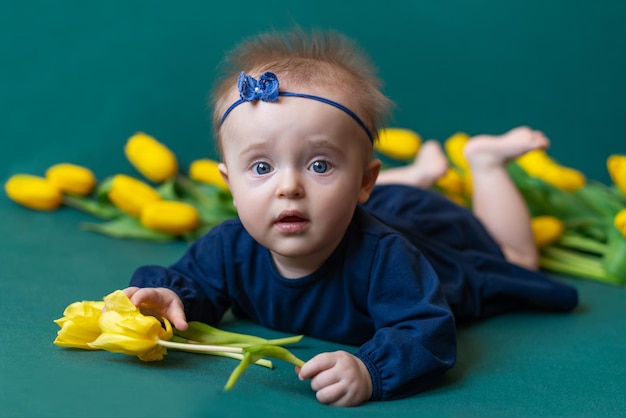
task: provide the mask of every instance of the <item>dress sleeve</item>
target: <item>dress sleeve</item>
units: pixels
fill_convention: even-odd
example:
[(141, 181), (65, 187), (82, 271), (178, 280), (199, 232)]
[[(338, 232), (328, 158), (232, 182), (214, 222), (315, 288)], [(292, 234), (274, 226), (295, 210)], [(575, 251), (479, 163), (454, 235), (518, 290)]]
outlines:
[(400, 398), (416, 394), (436, 384), (448, 369), (454, 365), (456, 358), (456, 330), (453, 316), (439, 285), (439, 281), (429, 262), (411, 245), (400, 240), (383, 240), (372, 263), (368, 307), (375, 322), (376, 332), (372, 339), (363, 344), (355, 355), (366, 364), (372, 378), (373, 388), (372, 400), (384, 400)]
[(200, 321), (214, 325), (218, 324), (229, 305), (229, 300), (223, 266), (224, 261), (223, 246), (216, 228), (208, 234), (202, 237), (192, 244), (179, 261), (169, 267), (150, 265), (141, 267), (136, 270), (131, 278), (130, 285), (140, 287), (164, 287), (172, 290), (182, 299), (187, 321)]

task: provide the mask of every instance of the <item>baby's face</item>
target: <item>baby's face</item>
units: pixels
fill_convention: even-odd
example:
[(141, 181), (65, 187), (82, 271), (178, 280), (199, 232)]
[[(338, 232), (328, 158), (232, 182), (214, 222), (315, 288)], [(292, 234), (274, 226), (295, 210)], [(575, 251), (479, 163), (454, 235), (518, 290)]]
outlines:
[[(300, 277), (317, 269), (341, 241), (358, 203), (366, 200), (378, 172), (379, 162), (369, 160), (369, 140), (363, 129), (344, 112), (327, 104), (303, 98), (281, 97), (277, 103), (258, 102), (242, 104), (232, 111), (222, 126), (221, 133), (224, 163), (221, 167), (231, 190), (242, 223), (255, 239), (270, 250), (279, 271), (286, 277)], [(332, 97), (340, 102), (341, 98)]]

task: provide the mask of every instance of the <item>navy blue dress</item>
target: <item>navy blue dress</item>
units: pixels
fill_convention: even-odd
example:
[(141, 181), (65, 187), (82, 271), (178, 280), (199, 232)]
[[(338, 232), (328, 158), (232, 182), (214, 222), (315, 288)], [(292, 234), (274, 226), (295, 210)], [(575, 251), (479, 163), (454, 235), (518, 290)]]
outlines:
[(288, 279), (281, 276), (274, 266), (270, 252), (251, 237), (238, 219), (224, 222), (196, 241), (178, 262), (169, 267), (145, 266), (136, 270), (130, 284), (139, 287), (167, 287), (176, 292), (183, 302), (187, 318), (217, 325), (227, 309), (232, 308), (234, 314), (273, 329), (359, 346), (354, 354), (365, 363), (372, 378), (373, 390), (372, 401), (406, 397), (433, 386), (456, 361), (456, 319), (476, 319), (528, 305), (535, 305), (562, 311), (572, 309), (577, 303), (576, 291), (570, 287), (507, 263), (495, 243), (470, 213), (436, 194), (402, 186), (382, 186), (376, 188), (369, 202), (358, 208), (339, 246), (317, 271), (299, 279)]
[(435, 192), (399, 185), (376, 187), (364, 207), (388, 225), (404, 234), (428, 259), (437, 273), (448, 302), (458, 322), (480, 319), (525, 307), (534, 307), (563, 312), (570, 311), (578, 305), (577, 291), (573, 287), (551, 279), (538, 272), (530, 271), (507, 262), (498, 246), (475, 216), (470, 211), (457, 205)]

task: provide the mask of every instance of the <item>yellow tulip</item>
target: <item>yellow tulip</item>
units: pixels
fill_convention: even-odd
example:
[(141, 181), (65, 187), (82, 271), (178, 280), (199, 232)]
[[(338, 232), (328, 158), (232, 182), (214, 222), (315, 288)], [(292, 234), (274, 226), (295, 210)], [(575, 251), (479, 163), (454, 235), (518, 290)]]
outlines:
[(545, 151), (545, 150), (539, 149), (530, 151), (523, 155), (517, 158), (516, 161), (521, 168), (523, 168), (525, 172), (534, 177), (540, 177), (543, 172), (545, 171), (545, 167), (551, 167), (555, 164), (553, 160), (549, 157)]
[(97, 339), (100, 334), (99, 319), (104, 306), (104, 302), (87, 301), (71, 303), (63, 313), (63, 317), (54, 321), (61, 328), (58, 332), (54, 344), (59, 346), (70, 347), (85, 349), (95, 349), (87, 345)]
[(378, 131), (378, 139), (375, 144), (375, 149), (381, 153), (397, 160), (407, 160), (415, 158), (421, 145), (422, 140), (419, 134), (409, 129), (395, 128), (385, 128)]
[(536, 248), (542, 248), (558, 240), (564, 232), (565, 227), (562, 221), (555, 217), (551, 216), (540, 216), (532, 218), (531, 222), (531, 226)]
[(148, 204), (162, 200), (158, 192), (147, 184), (134, 178), (123, 174), (115, 175), (112, 181), (111, 186), (107, 194), (114, 205), (123, 211), (133, 216), (139, 216), (143, 208)]
[(459, 194), (463, 193), (464, 189), (464, 182), (462, 177), (458, 170), (452, 167), (450, 167), (443, 176), (436, 181), (436, 185), (444, 191), (448, 193)]
[(178, 166), (176, 158), (172, 151), (153, 137), (142, 132), (139, 132), (129, 138), (124, 149), (126, 157), (137, 170), (148, 179), (154, 182), (159, 183), (175, 176), (178, 171)]
[(167, 351), (165, 347), (159, 345), (159, 340), (169, 340), (173, 335), (171, 324), (164, 317), (165, 330), (162, 326), (160, 321), (154, 317), (142, 315), (139, 310), (130, 300), (123, 291), (118, 290), (104, 297), (104, 302), (106, 309), (99, 317), (99, 326), (102, 332), (95, 341), (88, 344), (91, 348), (102, 349), (113, 352), (136, 355), (143, 361), (149, 361), (162, 360)]
[(449, 167), (445, 174), (437, 180), (435, 184), (437, 188), (441, 189), (445, 197), (461, 206), (466, 207), (468, 206), (468, 199), (471, 195), (471, 176), (468, 175), (464, 176), (454, 167)]
[(570, 168), (557, 165), (545, 167), (543, 172), (538, 177), (550, 184), (562, 190), (570, 192), (578, 190), (584, 186), (586, 182), (586, 178), (580, 171)]
[(465, 133), (459, 132), (453, 135), (447, 139), (444, 143), (444, 148), (448, 157), (453, 164), (458, 168), (462, 170), (465, 174), (469, 173), (469, 164), (466, 159), (463, 153), (463, 149), (469, 140), (470, 136)]
[(142, 210), (140, 216), (140, 220), (143, 225), (149, 228), (164, 232), (175, 234), (181, 234), (192, 231), (197, 228), (200, 223), (200, 218), (198, 212), (194, 206), (183, 202), (175, 201), (158, 201), (147, 204)]
[(62, 163), (50, 167), (46, 172), (46, 178), (55, 185), (63, 192), (84, 196), (90, 194), (93, 190), (96, 184), (96, 179), (92, 171), (84, 167), (67, 163)]
[(523, 170), (531, 176), (538, 178), (564, 191), (572, 192), (581, 189), (586, 183), (586, 179), (582, 172), (572, 168), (561, 165), (556, 162), (547, 154), (545, 150), (538, 149), (528, 152), (515, 160)]
[(218, 162), (210, 159), (199, 159), (191, 162), (189, 173), (190, 178), (196, 181), (209, 184), (215, 185), (223, 189), (228, 189), (228, 186), (221, 175), (218, 169)]
[(26, 174), (18, 174), (12, 176), (5, 184), (5, 190), (7, 194), (11, 199), (20, 204), (29, 208), (39, 210), (53, 210), (58, 208), (62, 203), (63, 196), (61, 190), (51, 182), (45, 178)]
[(620, 231), (622, 235), (626, 238), (626, 209), (624, 209), (619, 212), (616, 215), (614, 219), (614, 224), (616, 228)]
[(611, 155), (607, 160), (607, 167), (611, 178), (613, 182), (620, 191), (626, 196), (626, 155)]

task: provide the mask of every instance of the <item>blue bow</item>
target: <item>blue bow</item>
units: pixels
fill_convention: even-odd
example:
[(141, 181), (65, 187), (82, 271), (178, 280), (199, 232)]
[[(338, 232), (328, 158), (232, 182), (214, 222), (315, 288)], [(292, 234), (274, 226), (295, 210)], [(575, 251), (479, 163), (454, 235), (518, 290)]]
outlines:
[(258, 80), (242, 72), (239, 76), (237, 84), (241, 99), (247, 102), (259, 100), (273, 102), (278, 101), (279, 91), (279, 82), (277, 77), (274, 73), (268, 72), (261, 74)]

